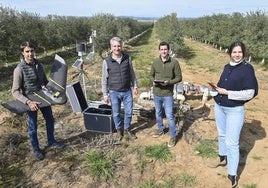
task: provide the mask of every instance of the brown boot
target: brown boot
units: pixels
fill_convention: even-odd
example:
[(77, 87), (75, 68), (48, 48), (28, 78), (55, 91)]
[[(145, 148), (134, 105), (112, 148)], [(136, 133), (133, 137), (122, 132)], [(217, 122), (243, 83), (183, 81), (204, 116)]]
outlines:
[(123, 137), (122, 130), (121, 129), (117, 129), (117, 136), (119, 140), (120, 141), (121, 141)]
[(133, 139), (137, 139), (137, 138), (133, 132), (128, 129), (126, 129), (124, 133), (124, 135), (127, 135), (131, 138), (129, 139), (135, 140)]

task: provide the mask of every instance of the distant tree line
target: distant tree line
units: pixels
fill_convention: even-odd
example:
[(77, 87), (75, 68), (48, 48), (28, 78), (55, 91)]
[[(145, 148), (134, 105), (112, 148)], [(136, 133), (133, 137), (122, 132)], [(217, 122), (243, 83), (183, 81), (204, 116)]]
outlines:
[(83, 17), (65, 16), (49, 15), (45, 17), (40, 17), (38, 14), (25, 12), (26, 11), (19, 12), (9, 8), (4, 7), (0, 7), (0, 62), (11, 57), (14, 57), (19, 51), (19, 47), (20, 43), (27, 40), (33, 42), (37, 47), (37, 52), (45, 52), (49, 50), (55, 50), (67, 46), (75, 47), (76, 42), (89, 42), (89, 38), (92, 36), (92, 32), (96, 30), (96, 36), (94, 39), (95, 45), (95, 52), (99, 53), (100, 55), (109, 48), (109, 41), (111, 37), (118, 36), (125, 40), (135, 36), (153, 26), (153, 22), (142, 22), (129, 18), (119, 18), (109, 14), (97, 14), (92, 17)]
[(248, 55), (252, 57), (255, 62), (262, 61), (263, 63), (268, 54), (268, 17), (267, 13), (260, 11), (250, 12), (245, 15), (240, 13), (234, 13), (230, 15), (226, 14), (221, 14), (196, 18), (197, 19), (180, 20), (181, 24), (180, 28), (182, 29), (181, 33), (185, 36), (187, 36), (199, 41), (210, 44), (219, 49), (227, 49), (229, 45), (233, 42), (237, 40), (243, 41), (247, 47)]

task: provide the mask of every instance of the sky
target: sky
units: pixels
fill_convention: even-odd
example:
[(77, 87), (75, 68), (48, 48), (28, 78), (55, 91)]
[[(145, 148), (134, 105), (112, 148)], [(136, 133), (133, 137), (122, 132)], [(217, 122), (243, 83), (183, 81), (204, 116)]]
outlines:
[(235, 12), (239, 12), (245, 14), (258, 11), (268, 12), (268, 0), (194, 0), (131, 0), (127, 1), (121, 0), (0, 0), (0, 6), (10, 8), (17, 11), (25, 11), (31, 13), (35, 13), (41, 16), (54, 15), (63, 16), (67, 16), (90, 17), (100, 13), (108, 13), (117, 16), (151, 17), (160, 18), (171, 14), (172, 13), (176, 13), (178, 18), (196, 18), (206, 16), (210, 16), (214, 14), (231, 14)]

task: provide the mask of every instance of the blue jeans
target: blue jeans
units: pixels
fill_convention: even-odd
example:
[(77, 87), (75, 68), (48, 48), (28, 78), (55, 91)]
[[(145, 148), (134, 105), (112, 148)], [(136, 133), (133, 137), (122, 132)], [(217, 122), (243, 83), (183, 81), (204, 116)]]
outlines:
[(173, 100), (173, 96), (158, 96), (154, 94), (155, 111), (156, 121), (158, 126), (158, 130), (163, 131), (164, 128), (162, 115), (163, 115), (162, 109), (164, 108), (166, 117), (168, 121), (169, 128), (170, 134), (171, 137), (174, 138), (176, 137), (176, 126), (173, 111), (174, 104)]
[(132, 90), (122, 91), (119, 92), (110, 90), (112, 91), (109, 91), (112, 108), (113, 115), (113, 119), (115, 126), (116, 129), (120, 129), (121, 127), (122, 120), (121, 113), (121, 104), (123, 101), (124, 109), (124, 128), (125, 130), (130, 128), (132, 118), (133, 110), (133, 101)]
[[(28, 125), (28, 132), (30, 139), (30, 141), (34, 150), (40, 150), (38, 138), (37, 133), (37, 127), (38, 129), (37, 121), (37, 117), (38, 111), (27, 111)], [(54, 119), (51, 106), (46, 107), (40, 108), (40, 110), (42, 113), (46, 123), (47, 139), (49, 144), (53, 143), (55, 142), (54, 133)]]
[(215, 114), (215, 118), (218, 132), (219, 154), (219, 155), (223, 155), (227, 156), (228, 164), (227, 162), (228, 174), (231, 175), (237, 175), (237, 171), (239, 163), (239, 140), (242, 127), (243, 127), (245, 115), (245, 110), (244, 106), (230, 107), (225, 107), (221, 106), (216, 103), (215, 104), (215, 109), (214, 107)]

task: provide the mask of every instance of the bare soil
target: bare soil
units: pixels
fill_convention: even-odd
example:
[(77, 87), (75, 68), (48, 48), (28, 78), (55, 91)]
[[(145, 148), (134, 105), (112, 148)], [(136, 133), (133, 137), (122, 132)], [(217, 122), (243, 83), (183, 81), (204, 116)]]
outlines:
[[(227, 167), (209, 168), (210, 164), (217, 162), (217, 158), (202, 158), (194, 149), (196, 145), (205, 139), (217, 140), (217, 134), (215, 123), (213, 106), (214, 101), (210, 98), (202, 108), (202, 94), (192, 94), (186, 96), (185, 104), (192, 108), (182, 114), (177, 111), (179, 136), (176, 146), (170, 149), (174, 157), (170, 162), (165, 163), (146, 158), (144, 166), (141, 165), (142, 151), (147, 146), (167, 143), (169, 139), (168, 133), (159, 138), (152, 138), (151, 134), (156, 128), (154, 114), (150, 113), (146, 115), (136, 114), (133, 119), (133, 130), (138, 138), (136, 141), (123, 140), (121, 144), (115, 144), (116, 134), (102, 134), (86, 131), (84, 125), (83, 114), (74, 114), (69, 103), (53, 107), (56, 123), (55, 133), (57, 138), (66, 144), (65, 148), (61, 150), (46, 147), (46, 136), (43, 119), (40, 114), (39, 127), (39, 136), (40, 144), (46, 153), (44, 161), (37, 161), (33, 156), (27, 135), (25, 116), (19, 116), (12, 114), (5, 110), (1, 111), (0, 126), (0, 145), (1, 149), (0, 164), (0, 187), (54, 187), (77, 187), (81, 188), (96, 187), (124, 187), (145, 186), (147, 182), (152, 182), (156, 185), (172, 177), (177, 178), (180, 174), (187, 173), (196, 178), (196, 184), (191, 187), (206, 188), (223, 188), (230, 187), (230, 183), (227, 177)], [(259, 188), (268, 188), (268, 142), (266, 133), (268, 129), (267, 116), (268, 112), (267, 107), (268, 72), (256, 65), (256, 73), (259, 83), (259, 95), (254, 99), (246, 104), (246, 117), (240, 140), (241, 156), (239, 171), (239, 187), (254, 185)], [(94, 150), (100, 151), (109, 154), (116, 151), (122, 154), (120, 160), (114, 162), (114, 178), (109, 180), (97, 180), (92, 177), (83, 161), (87, 153)], [(195, 67), (186, 65), (184, 59), (179, 59), (183, 74), (183, 80), (192, 82), (198, 85), (206, 84), (206, 80), (218, 80), (219, 74)], [(90, 78), (92, 78), (93, 65), (85, 68)], [(75, 71), (71, 69), (69, 81), (72, 81)], [(188, 187), (176, 181), (175, 187)], [(207, 46), (203, 45), (204, 50), (217, 50)], [(100, 65), (96, 65), (95, 69), (100, 70)], [(100, 95), (100, 91), (92, 90)]]

